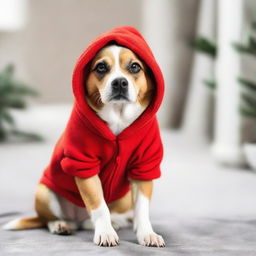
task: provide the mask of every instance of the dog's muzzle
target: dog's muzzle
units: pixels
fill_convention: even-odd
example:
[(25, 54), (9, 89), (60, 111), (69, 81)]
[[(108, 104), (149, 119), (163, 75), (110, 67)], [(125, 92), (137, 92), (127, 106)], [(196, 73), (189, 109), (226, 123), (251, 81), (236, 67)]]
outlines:
[(123, 77), (119, 78), (114, 79), (111, 83), (111, 85), (112, 93), (111, 91), (110, 101), (113, 100), (125, 100), (129, 101), (128, 96), (128, 84), (129, 86), (127, 79)]

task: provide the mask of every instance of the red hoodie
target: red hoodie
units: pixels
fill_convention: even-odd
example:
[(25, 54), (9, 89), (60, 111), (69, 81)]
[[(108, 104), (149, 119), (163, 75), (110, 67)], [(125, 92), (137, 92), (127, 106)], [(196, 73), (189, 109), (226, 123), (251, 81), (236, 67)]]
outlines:
[[(161, 71), (149, 47), (141, 35), (135, 28), (126, 26), (112, 29), (96, 38), (81, 55), (77, 62), (74, 70), (72, 83), (75, 100), (71, 115), (64, 132), (56, 144), (50, 163), (44, 172), (40, 182), (46, 185), (57, 193), (79, 206), (85, 206), (79, 192), (74, 180), (74, 176), (82, 178), (87, 178), (97, 174), (99, 175), (103, 187), (104, 197), (107, 203), (117, 200), (127, 193), (130, 188), (129, 182), (129, 178), (137, 180), (151, 180), (160, 177), (160, 165), (163, 154), (163, 149), (156, 117), (156, 113), (161, 103), (164, 90), (164, 83)], [(114, 135), (105, 122), (98, 117), (94, 111), (90, 108), (85, 99), (84, 81), (85, 81), (84, 69), (89, 62), (95, 56), (98, 51), (110, 42), (114, 42), (130, 49), (138, 55), (148, 66), (154, 74), (156, 90), (153, 100), (143, 114), (117, 136)]]

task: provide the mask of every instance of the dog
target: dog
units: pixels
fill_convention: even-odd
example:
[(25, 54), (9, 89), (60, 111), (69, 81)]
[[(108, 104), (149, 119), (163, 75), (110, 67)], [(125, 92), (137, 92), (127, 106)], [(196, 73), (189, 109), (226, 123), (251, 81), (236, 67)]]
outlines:
[[(104, 199), (104, 192), (99, 175), (94, 175), (88, 178), (74, 177), (74, 179), (82, 199), (86, 208), (76, 205), (46, 185), (41, 183), (38, 184), (35, 195), (35, 210), (38, 216), (29, 218), (17, 219), (5, 224), (4, 229), (11, 230), (16, 230), (32, 228), (37, 228), (47, 226), (49, 230), (52, 234), (66, 235), (72, 234), (76, 229), (94, 229), (94, 243), (101, 246), (115, 246), (119, 244), (119, 239), (115, 229), (129, 227), (133, 222), (133, 227), (137, 237), (138, 243), (145, 246), (164, 247), (165, 243), (163, 237), (153, 230), (149, 216), (149, 206), (153, 188), (153, 180), (144, 180), (128, 179), (131, 184), (131, 189), (117, 200), (107, 203)], [(118, 136), (141, 116), (151, 103), (155, 92), (155, 87), (152, 72), (144, 61), (135, 53), (127, 47), (116, 44), (109, 44), (98, 51), (97, 53), (84, 70), (86, 77), (84, 84), (86, 102), (94, 113), (105, 122), (114, 135)]]

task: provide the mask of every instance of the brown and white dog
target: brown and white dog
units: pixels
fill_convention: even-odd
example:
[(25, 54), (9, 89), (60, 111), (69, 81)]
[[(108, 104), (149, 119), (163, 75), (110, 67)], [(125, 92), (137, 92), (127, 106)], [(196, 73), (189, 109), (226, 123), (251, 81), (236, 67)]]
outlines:
[[(139, 181), (131, 180), (132, 186), (132, 190), (120, 199), (107, 205), (103, 197), (103, 193), (101, 183), (98, 175), (85, 179), (76, 177), (75, 180), (87, 209), (75, 205), (66, 199), (60, 196), (51, 190), (45, 185), (39, 184), (36, 191), (35, 202), (35, 209), (37, 213), (37, 217), (13, 220), (4, 226), (5, 229), (13, 230), (42, 227), (47, 226), (50, 232), (54, 234), (71, 234), (75, 229), (82, 228), (86, 229), (91, 228), (95, 228), (94, 243), (103, 246), (115, 246), (120, 242), (117, 234), (113, 227), (118, 228), (129, 226), (131, 217), (133, 220), (133, 226), (137, 236), (138, 241), (141, 245), (161, 247), (165, 246), (163, 238), (154, 232), (149, 217), (149, 204), (152, 193), (152, 181)], [(140, 116), (150, 103), (154, 88), (149, 69), (130, 49), (116, 45), (109, 45), (100, 50), (91, 62), (88, 77), (86, 81), (87, 101), (91, 108), (104, 120), (115, 135), (120, 133)]]

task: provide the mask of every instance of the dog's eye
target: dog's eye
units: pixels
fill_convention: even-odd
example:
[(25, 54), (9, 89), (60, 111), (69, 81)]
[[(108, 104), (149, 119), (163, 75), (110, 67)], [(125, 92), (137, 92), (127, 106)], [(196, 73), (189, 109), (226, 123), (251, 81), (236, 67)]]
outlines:
[(137, 63), (135, 62), (130, 65), (129, 70), (130, 72), (135, 74), (136, 73), (137, 73), (141, 70), (141, 66)]
[(98, 63), (95, 68), (95, 71), (99, 73), (99, 74), (103, 74), (107, 72), (108, 72), (108, 68), (106, 64), (104, 63)]

